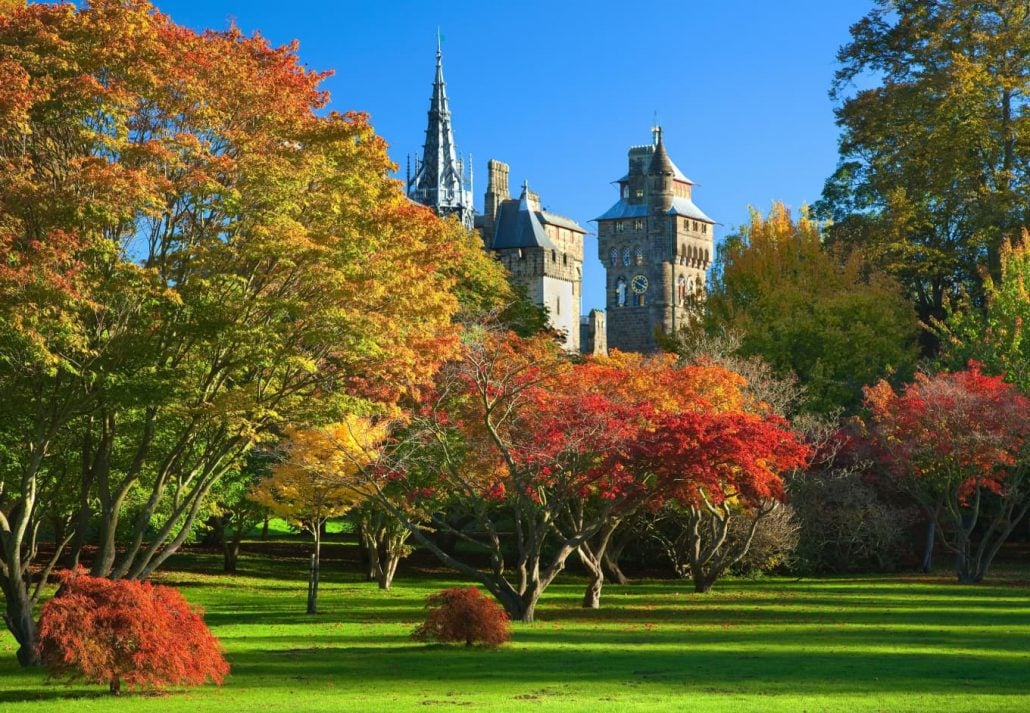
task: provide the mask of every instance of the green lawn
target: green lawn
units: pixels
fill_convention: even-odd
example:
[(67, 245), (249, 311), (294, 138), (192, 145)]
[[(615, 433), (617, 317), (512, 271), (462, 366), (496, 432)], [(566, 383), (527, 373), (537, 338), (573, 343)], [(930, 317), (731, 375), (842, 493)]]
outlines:
[(302, 560), (242, 558), (242, 575), (230, 578), (217, 574), (218, 556), (182, 556), (160, 578), (206, 609), (208, 622), (226, 648), (233, 672), (223, 687), (112, 699), (100, 687), (46, 683), (40, 673), (17, 668), (11, 636), (0, 637), (0, 711), (320, 711), (391, 711), (463, 708), (474, 710), (693, 711), (1030, 711), (1030, 590), (1026, 578), (977, 587), (959, 587), (945, 577), (728, 580), (709, 595), (694, 595), (685, 583), (661, 581), (606, 588), (602, 611), (579, 610), (580, 584), (572, 577), (547, 592), (535, 625), (516, 625), (513, 643), (497, 651), (415, 644), (407, 636), (418, 620), (425, 595), (455, 580), (400, 577), (392, 593), (384, 593), (330, 562), (324, 573), (319, 616), (304, 615), (304, 581), (286, 578), (294, 571), (302, 577)]

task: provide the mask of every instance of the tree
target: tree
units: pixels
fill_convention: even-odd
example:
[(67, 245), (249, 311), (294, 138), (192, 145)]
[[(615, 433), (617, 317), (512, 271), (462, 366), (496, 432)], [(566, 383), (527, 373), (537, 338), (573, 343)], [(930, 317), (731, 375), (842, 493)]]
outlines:
[(229, 670), (218, 641), (204, 624), (201, 611), (190, 606), (176, 589), (143, 582), (89, 577), (82, 571), (69, 571), (62, 574), (59, 592), (42, 607), (40, 622), (40, 646), (43, 660), (51, 675), (108, 684), (111, 694), (120, 695), (122, 685), (160, 688), (172, 685), (200, 685), (210, 680), (220, 685)]
[[(656, 489), (680, 512), (686, 526), (686, 555), (696, 592), (708, 592), (720, 575), (746, 556), (760, 521), (775, 511), (786, 498), (784, 473), (806, 466), (810, 451), (778, 416), (739, 412), (684, 411), (670, 414), (659, 420), (652, 437), (637, 443), (634, 456), (638, 466), (657, 477)], [(748, 522), (735, 547), (726, 546), (735, 521), (741, 517)]]
[(367, 418), (353, 417), (341, 423), (319, 429), (293, 429), (287, 432), (284, 444), (285, 456), (282, 462), (274, 467), (272, 475), (258, 483), (250, 493), (253, 500), (311, 534), (315, 542), (307, 607), (308, 614), (317, 613), (317, 601), (322, 531), (327, 520), (344, 514), (359, 502), (361, 487), (358, 478), (360, 472), (377, 459), (375, 451), (385, 435), (385, 426), (373, 426)]
[(937, 362), (943, 369), (960, 370), (971, 360), (978, 362), (989, 373), (1004, 375), (1006, 381), (1013, 384), (1024, 394), (1030, 394), (1030, 345), (1024, 337), (1026, 325), (1030, 323), (1030, 298), (1026, 286), (1030, 276), (1030, 248), (1025, 230), (1020, 242), (1004, 241), (1000, 254), (1000, 279), (996, 281), (988, 275), (984, 282), (985, 303), (981, 309), (968, 296), (955, 302), (946, 320), (935, 322), (933, 326), (942, 346)]
[(427, 601), (427, 620), (413, 631), (412, 638), (423, 641), (454, 642), (464, 643), (468, 648), (476, 643), (495, 648), (511, 639), (511, 626), (506, 612), (495, 602), (485, 596), (475, 587), (447, 589), (430, 596)]
[[(977, 293), (980, 265), (988, 264), (996, 277), (1002, 236), (1015, 234), (1028, 221), (1028, 137), (1027, 92), (1030, 87), (1030, 10), (1019, 0), (950, 0), (928, 3), (917, 0), (877, 0), (875, 8), (851, 28), (852, 40), (837, 53), (840, 64), (830, 96), (842, 100), (836, 115), (842, 129), (839, 167), (827, 183), (818, 211), (834, 219), (833, 240), (863, 250), (875, 264), (904, 283), (923, 322), (945, 318), (945, 300), (962, 288)], [(936, 346), (928, 332), (923, 347), (932, 351)]]
[(1030, 401), (1000, 377), (985, 376), (974, 362), (966, 371), (933, 375), (918, 374), (915, 382), (899, 393), (884, 381), (867, 389), (866, 405), (870, 413), (868, 424), (870, 434), (899, 484), (911, 493), (942, 532), (943, 544), (955, 553), (957, 579), (963, 583), (981, 582), (999, 549), (1030, 508), (1030, 483), (1022, 457), (1030, 432)]
[(175, 25), (144, 1), (97, 0), (86, 6), (33, 4), (0, 14), (0, 247), (0, 388), (9, 400), (0, 418), (0, 510), (0, 583), (23, 663), (36, 662), (32, 565), (43, 520), (58, 524), (57, 558), (68, 540), (84, 546), (87, 524), (96, 553), (93, 574), (145, 579), (189, 538), (220, 482), (256, 444), (274, 439), (291, 423), (327, 423), (356, 408), (384, 408), (424, 386), (457, 345), (455, 282), (476, 275), (476, 285), (503, 284), (503, 273), (460, 228), (407, 201), (388, 173), (394, 168), (364, 115), (322, 112), (329, 97), (318, 87), (325, 74), (304, 69), (293, 46), (274, 48), (260, 36), (246, 37), (237, 30), (198, 33)]
[[(603, 464), (608, 454), (622, 450), (640, 424), (633, 408), (600, 394), (583, 394), (582, 375), (554, 341), (545, 335), (523, 339), (506, 330), (480, 327), (466, 331), (462, 356), (443, 368), (436, 389), (426, 397), (407, 431), (383, 462), (367, 474), (367, 482), (376, 489), (375, 499), (409, 529), (414, 537), (448, 566), (478, 581), (498, 600), (512, 618), (531, 623), (539, 597), (563, 569), (566, 561), (586, 539), (596, 534), (633, 487), (624, 473)], [(422, 524), (462, 541), (475, 559), (448, 551), (425, 533)], [(582, 509), (581, 503), (598, 498), (600, 508)], [(490, 564), (482, 570), (473, 563), (485, 554)], [(385, 485), (400, 486), (401, 497)]]
[[(805, 214), (796, 222), (782, 203), (775, 203), (767, 218), (752, 210), (750, 222), (720, 248), (701, 319), (692, 330), (716, 336), (732, 334), (741, 340), (736, 357), (761, 357), (780, 378), (794, 373), (805, 390), (806, 409), (818, 413), (855, 408), (860, 403), (862, 386), (894, 372), (907, 373), (915, 362), (918, 327), (916, 315), (895, 281), (868, 265), (856, 250), (846, 256), (823, 245), (818, 225)], [(697, 341), (697, 336), (686, 335), (686, 341)]]

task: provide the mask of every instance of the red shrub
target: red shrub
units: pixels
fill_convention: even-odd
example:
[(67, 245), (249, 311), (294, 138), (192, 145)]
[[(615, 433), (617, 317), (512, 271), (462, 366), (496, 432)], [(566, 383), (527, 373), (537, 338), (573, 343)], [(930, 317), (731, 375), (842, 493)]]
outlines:
[(40, 650), (43, 661), (52, 675), (72, 679), (81, 678), (98, 683), (108, 683), (112, 693), (119, 694), (121, 684), (158, 688), (169, 685), (199, 685), (208, 680), (220, 684), (229, 670), (218, 641), (204, 624), (201, 610), (191, 608), (177, 589), (136, 581), (95, 578), (76, 571), (64, 573), (58, 594), (42, 607), (40, 625)]
[(503, 608), (476, 588), (471, 586), (466, 588), (456, 588), (444, 590), (427, 598), (427, 620), (413, 631), (412, 637), (417, 640), (434, 640), (440, 642), (463, 642), (468, 646), (478, 643), (492, 647), (499, 646), (511, 638), (511, 626), (507, 615)]

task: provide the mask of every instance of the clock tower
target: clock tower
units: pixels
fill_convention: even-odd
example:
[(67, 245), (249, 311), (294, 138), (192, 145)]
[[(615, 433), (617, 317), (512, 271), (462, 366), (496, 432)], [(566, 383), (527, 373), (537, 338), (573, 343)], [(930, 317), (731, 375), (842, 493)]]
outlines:
[(655, 127), (653, 144), (630, 148), (628, 173), (617, 181), (620, 193), (618, 202), (597, 219), (599, 256), (606, 269), (607, 338), (608, 348), (646, 353), (658, 350), (657, 337), (659, 333), (674, 334), (689, 321), (694, 308), (704, 295), (706, 274), (714, 249), (714, 222), (693, 203), (692, 192), (694, 185), (671, 161), (664, 146), (661, 127)]

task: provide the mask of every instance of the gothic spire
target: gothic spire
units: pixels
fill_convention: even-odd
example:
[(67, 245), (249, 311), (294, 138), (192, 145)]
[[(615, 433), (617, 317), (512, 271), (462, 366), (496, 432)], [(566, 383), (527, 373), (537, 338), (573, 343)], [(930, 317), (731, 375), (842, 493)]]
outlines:
[(473, 200), (470, 187), (466, 182), (463, 163), (458, 157), (455, 145), (450, 112), (443, 73), (441, 39), (438, 31), (435, 78), (428, 116), (428, 123), (422, 158), (416, 161), (415, 177), (408, 181), (408, 194), (411, 199), (434, 210), (439, 216), (457, 214), (460, 220), (471, 230), (473, 226)]

